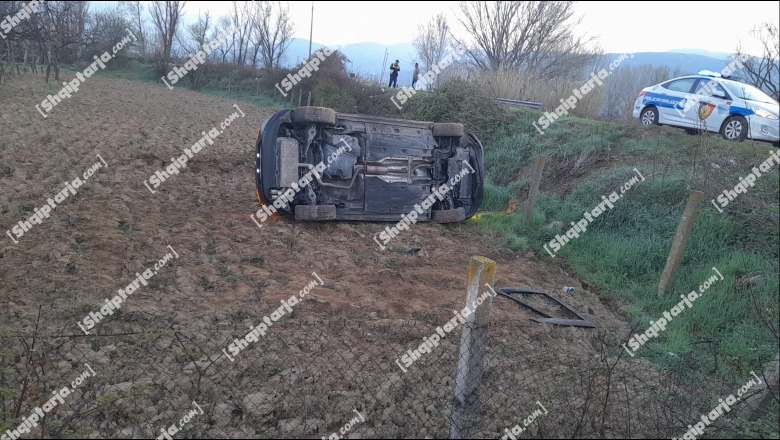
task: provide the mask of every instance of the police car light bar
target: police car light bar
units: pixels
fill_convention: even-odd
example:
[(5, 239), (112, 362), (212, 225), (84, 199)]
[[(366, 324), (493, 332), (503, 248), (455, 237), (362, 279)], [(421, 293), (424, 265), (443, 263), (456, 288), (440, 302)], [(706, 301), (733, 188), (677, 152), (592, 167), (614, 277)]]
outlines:
[(723, 76), (721, 74), (717, 72), (713, 72), (708, 70), (703, 70), (698, 72), (698, 75), (713, 77), (717, 77), (718, 78)]

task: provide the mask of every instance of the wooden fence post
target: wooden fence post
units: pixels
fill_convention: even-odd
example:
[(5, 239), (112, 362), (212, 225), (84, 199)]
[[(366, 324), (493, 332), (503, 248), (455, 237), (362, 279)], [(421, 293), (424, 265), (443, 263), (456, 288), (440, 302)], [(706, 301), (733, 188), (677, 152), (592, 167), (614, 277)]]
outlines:
[(525, 219), (530, 220), (532, 216), (537, 196), (538, 196), (541, 179), (546, 160), (546, 156), (541, 155), (536, 158), (533, 167), (531, 184), (525, 210)]
[(675, 236), (658, 288), (658, 296), (661, 297), (670, 289), (674, 283), (676, 275), (685, 252), (685, 249), (698, 214), (698, 206), (704, 195), (703, 191), (693, 190), (690, 194)]
[(496, 263), (488, 258), (477, 256), (470, 258), (467, 284), (466, 305), (472, 311), (466, 319), (465, 326), (461, 336), (455, 386), (455, 399), (450, 428), (450, 438), (455, 439), (473, 438), (474, 430), (478, 416), (478, 405), (477, 396), (482, 379), (483, 361), (487, 348), (487, 337), (489, 316), (492, 306), (492, 295), (487, 297), (480, 305), (476, 300), (487, 292), (491, 292), (496, 268)]

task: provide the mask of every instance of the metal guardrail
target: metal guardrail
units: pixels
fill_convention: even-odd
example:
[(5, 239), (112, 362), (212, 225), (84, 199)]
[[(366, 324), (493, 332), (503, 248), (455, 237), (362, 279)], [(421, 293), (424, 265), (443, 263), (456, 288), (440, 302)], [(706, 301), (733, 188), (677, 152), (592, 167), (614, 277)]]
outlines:
[(519, 107), (524, 107), (537, 110), (542, 110), (542, 103), (533, 102), (527, 101), (513, 100), (501, 98), (497, 98), (496, 101), (499, 103)]

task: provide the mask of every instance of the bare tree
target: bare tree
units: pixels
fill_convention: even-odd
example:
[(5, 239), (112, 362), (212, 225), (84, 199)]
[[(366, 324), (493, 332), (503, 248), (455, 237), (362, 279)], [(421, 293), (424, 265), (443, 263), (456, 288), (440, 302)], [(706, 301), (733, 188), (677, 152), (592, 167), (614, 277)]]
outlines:
[(682, 76), (684, 72), (679, 69), (671, 71), (668, 66), (655, 66), (646, 64), (635, 66), (621, 66), (610, 74), (609, 81), (604, 81), (603, 89), (604, 99), (604, 105), (598, 116), (613, 120), (630, 120), (633, 105), (641, 90), (649, 85), (660, 83), (674, 77)]
[(40, 50), (44, 55), (47, 66), (45, 81), (48, 82), (53, 71), (55, 81), (60, 81), (59, 72), (59, 65), (62, 60), (69, 55), (78, 54), (78, 48), (82, 43), (86, 27), (88, 8), (85, 2), (77, 2), (58, 1), (42, 3), (38, 14), (32, 16), (26, 21), (29, 25), (28, 38), (37, 42)]
[(230, 18), (232, 27), (235, 29), (233, 36), (234, 47), (233, 56), (233, 61), (239, 66), (246, 64), (247, 55), (253, 32), (252, 4), (256, 2), (241, 2), (234, 0), (232, 3), (232, 8)]
[(572, 70), (581, 68), (591, 55), (585, 46), (593, 40), (574, 36), (570, 29), (580, 23), (581, 19), (573, 20), (574, 8), (574, 1), (503, 1), (499, 2), (477, 1), (464, 1), (459, 4), (462, 15), (459, 19), (473, 40), (473, 46), (464, 41), (457, 41), (465, 47), (470, 47), (467, 53), (473, 64), (479, 68), (489, 70), (516, 69), (534, 73), (542, 77), (552, 77), (571, 74)]
[(119, 6), (125, 14), (129, 22), (134, 34), (138, 40), (138, 49), (142, 58), (146, 59), (148, 56), (148, 33), (146, 23), (143, 16), (144, 8), (140, 1), (120, 1)]
[(769, 22), (767, 22), (751, 32), (761, 44), (763, 48), (763, 53), (761, 57), (751, 57), (742, 49), (741, 45), (737, 47), (736, 53), (741, 59), (748, 58), (742, 63), (744, 67), (742, 71), (745, 81), (765, 91), (774, 97), (775, 99), (780, 100), (780, 34), (778, 31), (778, 26)]
[(186, 1), (184, 2), (172, 0), (161, 1), (155, 0), (150, 7), (150, 11), (157, 35), (158, 43), (159, 47), (155, 56), (155, 64), (156, 76), (164, 75), (168, 68), (171, 57), (174, 40)]
[(86, 31), (85, 31), (83, 40), (84, 52), (89, 56), (104, 52), (109, 50), (118, 42), (127, 36), (127, 30), (130, 25), (125, 13), (121, 6), (103, 9), (90, 14)]
[(427, 25), (418, 25), (418, 31), (413, 41), (413, 45), (417, 51), (418, 55), (425, 65), (425, 70), (430, 70), (432, 65), (436, 64), (441, 61), (449, 44), (450, 37), (449, 36), (450, 30), (445, 17), (443, 14), (437, 14)]
[[(3, 35), (3, 39), (0, 42), (1, 46), (0, 55), (0, 86), (11, 75), (15, 74), (20, 74), (18, 62), (19, 60), (19, 52), (24, 51), (25, 65), (26, 61), (27, 52), (36, 36), (37, 27), (34, 22), (29, 20), (23, 20), (11, 29), (4, 27), (0, 31)], [(18, 12), (25, 7), (25, 3), (18, 1), (0, 1), (0, 21), (5, 20), (5, 16), (15, 17)]]
[(280, 2), (257, 1), (257, 12), (255, 16), (254, 27), (258, 35), (259, 53), (262, 66), (266, 69), (278, 69), (292, 40), (294, 27), (288, 6), (284, 5)]
[(65, 61), (90, 60), (97, 53), (107, 50), (125, 36), (128, 25), (121, 12), (116, 8), (101, 9), (96, 12), (89, 12), (89, 3), (85, 1), (53, 1), (41, 2), (33, 8), (29, 6), (29, 2), (13, 1), (0, 1), (0, 17), (15, 16), (26, 4), (31, 12), (13, 27), (10, 32), (4, 32), (4, 38), (0, 43), (0, 69), (3, 62), (10, 63), (19, 74), (19, 60), (25, 68), (37, 73), (39, 62), (46, 65), (45, 81), (49, 82), (53, 73), (54, 80), (59, 81), (59, 65)]
[(69, 23), (65, 28), (68, 35), (68, 39), (74, 42), (71, 47), (67, 48), (72, 52), (75, 52), (75, 58), (81, 58), (83, 53), (83, 43), (90, 15), (89, 12), (89, 2), (85, 1), (77, 1), (73, 2), (68, 2), (73, 4), (66, 9), (65, 18)]
[(213, 22), (212, 18), (208, 11), (203, 16), (199, 15), (198, 19), (195, 23), (188, 25), (185, 29), (185, 33), (188, 38), (184, 40), (180, 39), (178, 40), (181, 45), (189, 54), (193, 55), (202, 49), (202, 46), (207, 43), (207, 36), (210, 32), (212, 28)]
[[(220, 62), (222, 64), (227, 64), (228, 54), (234, 49), (236, 42), (235, 33), (233, 33), (232, 38), (230, 42), (226, 42), (220, 45), (216, 50), (219, 54)], [(219, 27), (222, 29), (228, 29), (232, 27), (232, 22), (230, 18), (226, 17), (220, 17), (219, 22)], [(212, 34), (212, 37), (208, 40), (210, 41), (216, 38), (219, 31), (215, 29)]]
[[(196, 22), (186, 27), (185, 30), (187, 37), (184, 41), (179, 40), (180, 45), (185, 49), (188, 58), (193, 56), (203, 49), (201, 48), (208, 42), (207, 37), (211, 30), (213, 21), (209, 13), (207, 11), (203, 16), (199, 15)], [(188, 76), (190, 83), (192, 89), (197, 89), (202, 85), (207, 69), (205, 62), (200, 64), (196, 70), (190, 71)]]

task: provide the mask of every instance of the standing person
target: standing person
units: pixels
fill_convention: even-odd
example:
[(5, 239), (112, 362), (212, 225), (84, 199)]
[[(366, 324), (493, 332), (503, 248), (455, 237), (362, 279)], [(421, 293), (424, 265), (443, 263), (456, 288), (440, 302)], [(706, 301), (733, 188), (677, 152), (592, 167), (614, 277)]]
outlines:
[(418, 80), (420, 71), (419, 68), (418, 63), (415, 63), (415, 66), (413, 74), (412, 89), (416, 88), (415, 87), (415, 85)]
[(395, 60), (395, 62), (390, 65), (391, 74), (390, 75), (390, 81), (388, 87), (389, 88), (390, 87), (397, 88), (397, 82), (398, 72), (400, 71), (399, 60)]

